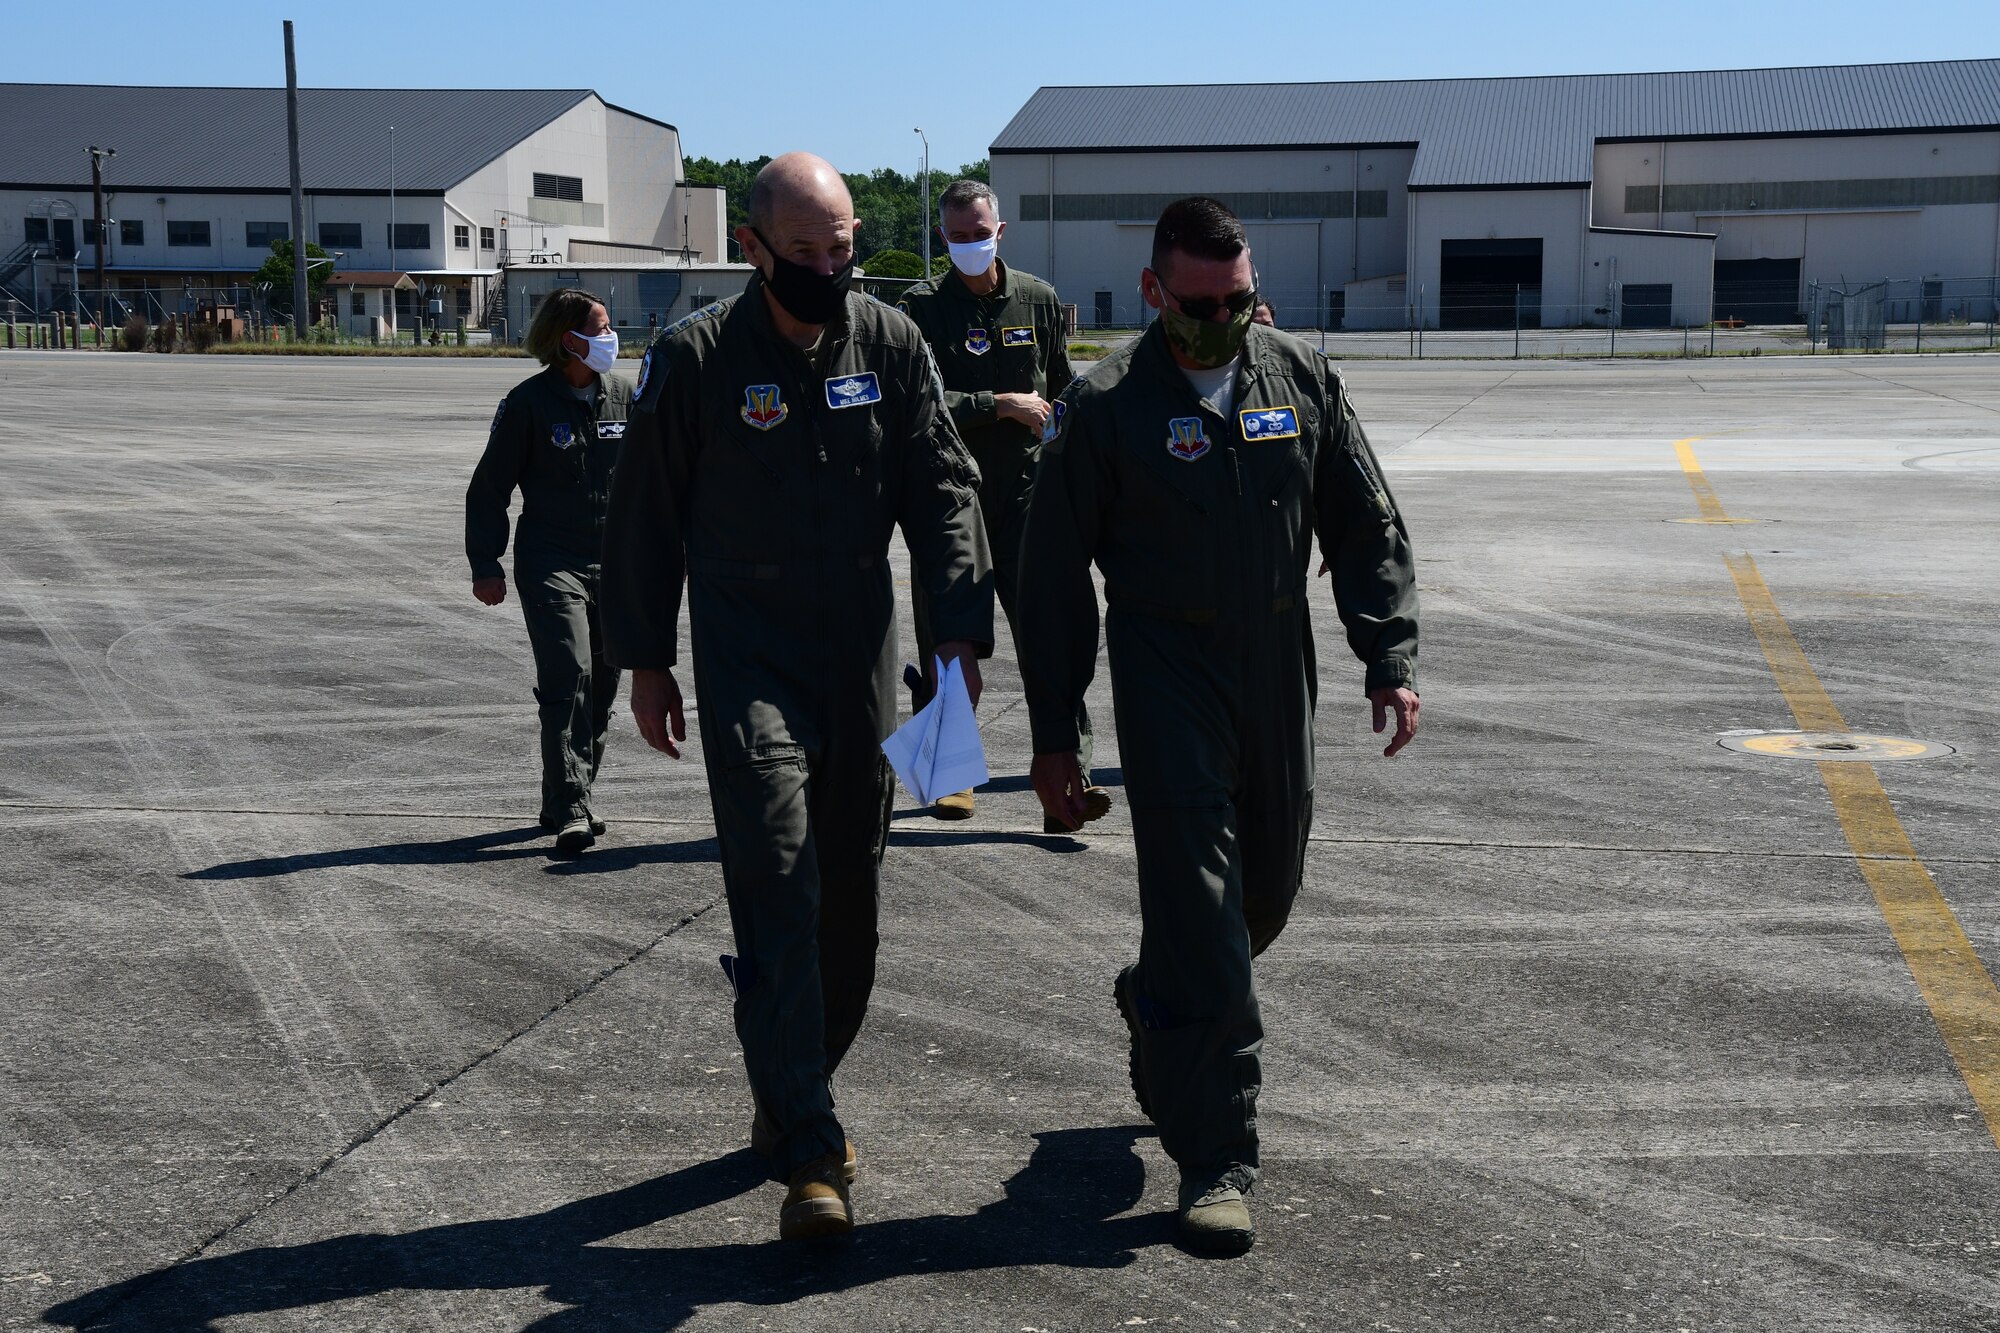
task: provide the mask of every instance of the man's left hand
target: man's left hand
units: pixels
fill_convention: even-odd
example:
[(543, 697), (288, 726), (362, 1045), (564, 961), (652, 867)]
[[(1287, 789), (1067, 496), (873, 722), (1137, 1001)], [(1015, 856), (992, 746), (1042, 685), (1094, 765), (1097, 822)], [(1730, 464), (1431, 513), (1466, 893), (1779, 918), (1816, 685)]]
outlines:
[[(936, 655), (947, 667), (954, 661), (959, 662), (971, 704), (976, 708), (980, 699), (982, 688), (977, 645), (969, 641), (959, 640), (937, 644)], [(932, 682), (934, 688), (939, 682)]]
[(1389, 714), (1393, 712), (1396, 726), (1393, 738), (1383, 752), (1385, 757), (1393, 757), (1413, 738), (1417, 731), (1420, 705), (1418, 695), (1412, 690), (1405, 687), (1387, 687), (1369, 691), (1369, 697), (1373, 706), (1373, 730), (1378, 734), (1383, 732), (1387, 725)]

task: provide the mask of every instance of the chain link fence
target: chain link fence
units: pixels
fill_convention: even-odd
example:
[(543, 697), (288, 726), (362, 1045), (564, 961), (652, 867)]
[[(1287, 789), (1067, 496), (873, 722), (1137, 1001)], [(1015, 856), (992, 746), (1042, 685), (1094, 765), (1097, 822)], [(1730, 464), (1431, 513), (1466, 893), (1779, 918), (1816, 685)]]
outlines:
[[(0, 289), (0, 347), (118, 347), (127, 330), (144, 346), (155, 346), (152, 331), (172, 326), (183, 337), (201, 326), (214, 328), (213, 341), (276, 343), (296, 341), (288, 293), (272, 293), (259, 284), (204, 284), (194, 282), (100, 289), (59, 285), (42, 292)], [(396, 330), (371, 335), (357, 332), (339, 317), (346, 289), (329, 289), (318, 300), (308, 340), (320, 343), (363, 346), (387, 343), (483, 345), (493, 340), (488, 330), (463, 328), (463, 316), (446, 301), (446, 315), (431, 311), (418, 292), (398, 302)]]
[[(1432, 302), (1419, 290), (1414, 299), (1391, 284), (1369, 284), (1389, 300), (1349, 301), (1346, 288), (1271, 288), (1264, 293), (1273, 306), (1277, 325), (1343, 358), (1525, 358), (1688, 357), (1888, 351), (1923, 352), (2000, 349), (2000, 276), (1883, 280), (1849, 287), (1811, 283), (1802, 294), (1790, 286), (1757, 304), (1759, 309), (1787, 312), (1791, 320), (1752, 323), (1715, 309), (1698, 321), (1673, 306), (1668, 288), (1614, 283), (1601, 306), (1545, 304), (1538, 288), (1461, 285)], [(1134, 291), (1128, 299), (1099, 291), (1095, 301), (1074, 305), (1076, 339), (1109, 345), (1149, 323), (1153, 314)]]

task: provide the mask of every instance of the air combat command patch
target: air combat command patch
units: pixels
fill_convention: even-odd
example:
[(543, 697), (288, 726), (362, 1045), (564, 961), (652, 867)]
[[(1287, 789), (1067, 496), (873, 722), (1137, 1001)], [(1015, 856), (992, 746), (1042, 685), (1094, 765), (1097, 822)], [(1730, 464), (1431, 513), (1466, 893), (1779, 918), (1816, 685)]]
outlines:
[(1198, 417), (1171, 418), (1168, 424), (1170, 433), (1166, 448), (1173, 457), (1189, 462), (1199, 459), (1209, 451), (1211, 443), (1206, 434), (1202, 420)]
[(787, 418), (789, 408), (782, 402), (780, 387), (773, 384), (747, 386), (745, 390), (745, 405), (739, 410), (743, 420), (760, 431), (769, 431)]

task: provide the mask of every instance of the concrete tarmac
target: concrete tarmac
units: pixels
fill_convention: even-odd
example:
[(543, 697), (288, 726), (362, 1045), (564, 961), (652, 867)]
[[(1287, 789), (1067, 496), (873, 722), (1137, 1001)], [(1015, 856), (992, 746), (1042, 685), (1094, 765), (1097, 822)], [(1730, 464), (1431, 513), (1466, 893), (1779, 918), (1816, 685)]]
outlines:
[[(0, 799), (8, 928), (0, 934), (0, 1325), (112, 1329), (925, 1329), (2000, 1330), (2000, 1154), (1977, 988), (1925, 997), (1864, 873), (1923, 866), (1979, 957), (2000, 965), (2000, 358), (1357, 364), (1349, 383), (1413, 529), (1424, 586), (1423, 733), (1385, 762), (1324, 584), (1315, 611), (1321, 670), (1317, 816), (1297, 915), (1258, 969), (1268, 1037), (1258, 1247), (1240, 1260), (1197, 1259), (1172, 1246), (1173, 1173), (1127, 1093), (1110, 979), (1137, 946), (1133, 853), (1123, 804), (1083, 839), (1042, 837), (1012, 645), (989, 666), (982, 718), (995, 779), (970, 824), (936, 824), (903, 797), (886, 866), (881, 986), (837, 1092), (861, 1160), (856, 1237), (825, 1249), (776, 1242), (778, 1197), (745, 1150), (750, 1111), (717, 955), (731, 949), (697, 744), (679, 765), (644, 749), (621, 706), (598, 795), (611, 833), (581, 860), (558, 861), (538, 828), (532, 666), (517, 604), (478, 606), (462, 555), (462, 497), (495, 403), (524, 363), (0, 354)], [(1857, 815), (1816, 765), (1725, 750), (1724, 732), (1795, 727), (1777, 622), (1853, 730), (1947, 743), (1949, 756), (1866, 766), (1888, 799)], [(1856, 861), (1885, 808), (1914, 851)], [(1782, 622), (1747, 614), (1761, 583)]]

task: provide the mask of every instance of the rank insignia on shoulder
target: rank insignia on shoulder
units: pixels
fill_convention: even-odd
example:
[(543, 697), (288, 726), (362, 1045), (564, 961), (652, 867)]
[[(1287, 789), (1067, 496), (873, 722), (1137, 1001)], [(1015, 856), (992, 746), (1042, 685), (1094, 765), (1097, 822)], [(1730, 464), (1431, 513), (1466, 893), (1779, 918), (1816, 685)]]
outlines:
[(635, 400), (644, 394), (649, 378), (654, 352), (650, 346), (642, 356), (633, 395)]
[(966, 350), (975, 355), (983, 355), (991, 349), (991, 342), (987, 330), (980, 328), (973, 328), (968, 331), (964, 344)]
[(1032, 346), (1036, 341), (1034, 328), (1030, 326), (1012, 327), (1002, 329), (1002, 343), (1003, 347)]
[(830, 378), (825, 381), (826, 400), (829, 407), (837, 409), (855, 407), (881, 401), (882, 395), (875, 371), (869, 371)]
[(1300, 434), (1295, 407), (1288, 405), (1269, 408), (1240, 410), (1238, 414), (1241, 432), (1246, 441), (1296, 438)]
[(1064, 401), (1058, 399), (1051, 405), (1052, 409), (1045, 423), (1042, 439), (1045, 443), (1054, 440), (1060, 432), (1067, 407)]
[(624, 437), (627, 423), (623, 421), (599, 421), (596, 426), (596, 438), (601, 441), (606, 440), (619, 440)]
[(553, 446), (558, 449), (566, 449), (574, 443), (574, 434), (570, 423), (557, 423), (552, 426), (550, 439)]
[(740, 410), (741, 418), (755, 429), (769, 431), (787, 418), (789, 407), (782, 402), (780, 386), (773, 384), (747, 386), (745, 390), (745, 404)]
[(1166, 448), (1172, 456), (1183, 461), (1194, 461), (1205, 455), (1211, 447), (1211, 442), (1206, 435), (1203, 420), (1199, 417), (1171, 418), (1168, 424), (1170, 433)]

